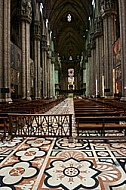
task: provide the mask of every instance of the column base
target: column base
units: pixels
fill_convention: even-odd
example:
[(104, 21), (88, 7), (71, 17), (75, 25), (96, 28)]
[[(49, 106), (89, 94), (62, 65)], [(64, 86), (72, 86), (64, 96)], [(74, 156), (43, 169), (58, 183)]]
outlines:
[(32, 98), (30, 97), (22, 97), (22, 100), (32, 100)]
[(122, 97), (121, 96), (120, 101), (126, 101), (126, 97)]
[(35, 97), (36, 101), (38, 99), (42, 99), (39, 97)]
[(0, 99), (1, 104), (2, 103), (7, 103), (5, 102), (9, 103), (12, 103), (13, 102), (11, 98), (3, 98), (5, 99)]
[(113, 96), (104, 96), (105, 99), (113, 99), (115, 97)]
[(31, 101), (32, 100), (31, 97), (27, 97), (26, 99)]

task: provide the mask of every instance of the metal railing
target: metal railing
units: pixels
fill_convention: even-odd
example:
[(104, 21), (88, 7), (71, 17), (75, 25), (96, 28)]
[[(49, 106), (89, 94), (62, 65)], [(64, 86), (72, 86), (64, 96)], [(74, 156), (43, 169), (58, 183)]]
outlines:
[(61, 115), (55, 114), (51, 115), (41, 114), (8, 114), (9, 118), (9, 127), (8, 132), (12, 137), (16, 136), (20, 136), (29, 137), (27, 136), (34, 137), (68, 137), (72, 136), (72, 114), (59, 114)]

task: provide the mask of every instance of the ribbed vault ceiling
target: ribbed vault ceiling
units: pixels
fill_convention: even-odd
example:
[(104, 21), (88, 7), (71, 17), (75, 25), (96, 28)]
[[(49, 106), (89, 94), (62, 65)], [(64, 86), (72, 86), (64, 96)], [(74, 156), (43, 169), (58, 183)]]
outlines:
[[(64, 56), (66, 58), (71, 54), (75, 59), (77, 55), (81, 55), (84, 50), (85, 45), (85, 39), (86, 31), (89, 27), (89, 23), (88, 19), (91, 14), (91, 0), (43, 0), (44, 13), (44, 17), (49, 20), (50, 26), (54, 40), (55, 50), (61, 57)], [(67, 22), (67, 15), (70, 14), (71, 16), (71, 22)]]

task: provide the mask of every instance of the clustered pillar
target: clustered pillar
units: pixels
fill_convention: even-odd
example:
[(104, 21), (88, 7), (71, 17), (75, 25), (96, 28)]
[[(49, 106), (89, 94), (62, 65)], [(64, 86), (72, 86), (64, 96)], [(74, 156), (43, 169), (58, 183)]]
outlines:
[(11, 84), (10, 77), (10, 0), (1, 0), (0, 3), (0, 31), (1, 29), (0, 36), (0, 88), (2, 88), (4, 92), (5, 89), (5, 91), (4, 93), (0, 93), (0, 102), (4, 102), (2, 101), (8, 102), (13, 100), (11, 100), (10, 87), (11, 87), (10, 82)]
[(112, 96), (113, 96), (114, 91), (113, 82), (113, 49), (113, 45), (116, 39), (116, 32), (115, 34), (116, 28), (116, 23), (115, 25), (117, 11), (116, 9), (115, 2), (112, 0), (108, 1), (110, 2), (104, 0), (101, 4), (101, 14), (103, 21), (103, 25), (104, 31), (103, 29), (104, 39), (104, 82), (105, 88), (107, 92), (107, 95)]
[(103, 33), (102, 20), (100, 16), (97, 16), (95, 20), (94, 35), (95, 40), (96, 44), (96, 67), (94, 68), (96, 68), (95, 72), (96, 70), (95, 77), (96, 77), (95, 80), (97, 84), (96, 89), (96, 96), (100, 94), (103, 96), (104, 95), (102, 91), (102, 84), (103, 68), (102, 56), (103, 48)]
[[(115, 92), (115, 82), (116, 78), (114, 70), (115, 70), (114, 65), (113, 51), (114, 45), (118, 37), (116, 32), (117, 30), (117, 7), (118, 9), (117, 1), (112, 0), (106, 1), (107, 0), (102, 0), (100, 1), (96, 0), (95, 2), (94, 17), (90, 19), (90, 28), (89, 37), (88, 41), (89, 41), (90, 47), (89, 49), (89, 45), (87, 45), (87, 52), (90, 49), (90, 56), (88, 56), (88, 63), (87, 67), (89, 75), (88, 80), (88, 85), (87, 94), (88, 96), (92, 95), (96, 96), (99, 95), (105, 97), (113, 97)], [(122, 77), (123, 87), (122, 91), (125, 97), (124, 89), (126, 88), (126, 83), (124, 75), (126, 75), (124, 72), (125, 69), (124, 58), (126, 55), (126, 53), (123, 52), (126, 47), (126, 33), (125, 35), (126, 28), (122, 26), (121, 28), (122, 44), (122, 61), (121, 66), (122, 64)], [(119, 4), (121, 16), (120, 23), (125, 23), (124, 26), (126, 25), (125, 17), (126, 17), (125, 9), (126, 7), (126, 3), (120, 0), (120, 6)]]
[(34, 51), (34, 85), (35, 91), (34, 93), (35, 99), (40, 99), (41, 95), (41, 74), (40, 59), (40, 44), (41, 36), (40, 23), (39, 21), (35, 21), (34, 23), (33, 30), (33, 35)]
[(42, 37), (42, 45), (41, 43), (42, 47), (42, 71), (43, 85), (43, 97), (46, 98), (47, 98), (47, 39), (46, 35), (43, 34)]
[(31, 99), (30, 94), (30, 62), (30, 26), (32, 18), (32, 7), (31, 2), (30, 0), (28, 1), (22, 1), (21, 4), (21, 11), (19, 16), (20, 16), (21, 28), (21, 32), (22, 40), (21, 38), (22, 46), (22, 98), (30, 100)]
[(121, 46), (121, 72), (122, 78), (121, 76), (122, 80), (122, 98), (126, 100), (126, 1), (122, 0), (119, 0), (119, 7), (120, 23), (120, 30)]

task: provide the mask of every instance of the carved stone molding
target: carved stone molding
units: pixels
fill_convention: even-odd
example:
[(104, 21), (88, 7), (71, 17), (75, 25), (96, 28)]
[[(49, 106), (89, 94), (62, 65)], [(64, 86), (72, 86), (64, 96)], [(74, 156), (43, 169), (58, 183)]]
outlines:
[(97, 17), (95, 18), (94, 29), (94, 37), (96, 38), (102, 35), (103, 35), (103, 25), (102, 18), (101, 17)]
[(91, 57), (91, 45), (92, 44), (88, 43), (87, 48), (87, 57)]
[(46, 35), (42, 35), (42, 39), (41, 46), (42, 44), (42, 49), (46, 51), (48, 49), (47, 46), (47, 36)]
[(31, 0), (22, 0), (20, 3), (20, 7), (18, 11), (18, 17), (22, 20), (24, 20), (30, 23), (31, 23), (32, 17), (32, 7)]
[(34, 38), (40, 40), (41, 38), (41, 23), (39, 21), (35, 21), (33, 25), (33, 33), (32, 34)]
[(95, 37), (95, 33), (93, 31), (90, 35), (90, 46), (91, 50), (94, 49), (95, 49), (96, 45)]
[(100, 10), (102, 17), (108, 16), (112, 14), (117, 14), (117, 5), (115, 0), (102, 0), (101, 3), (101, 12)]

